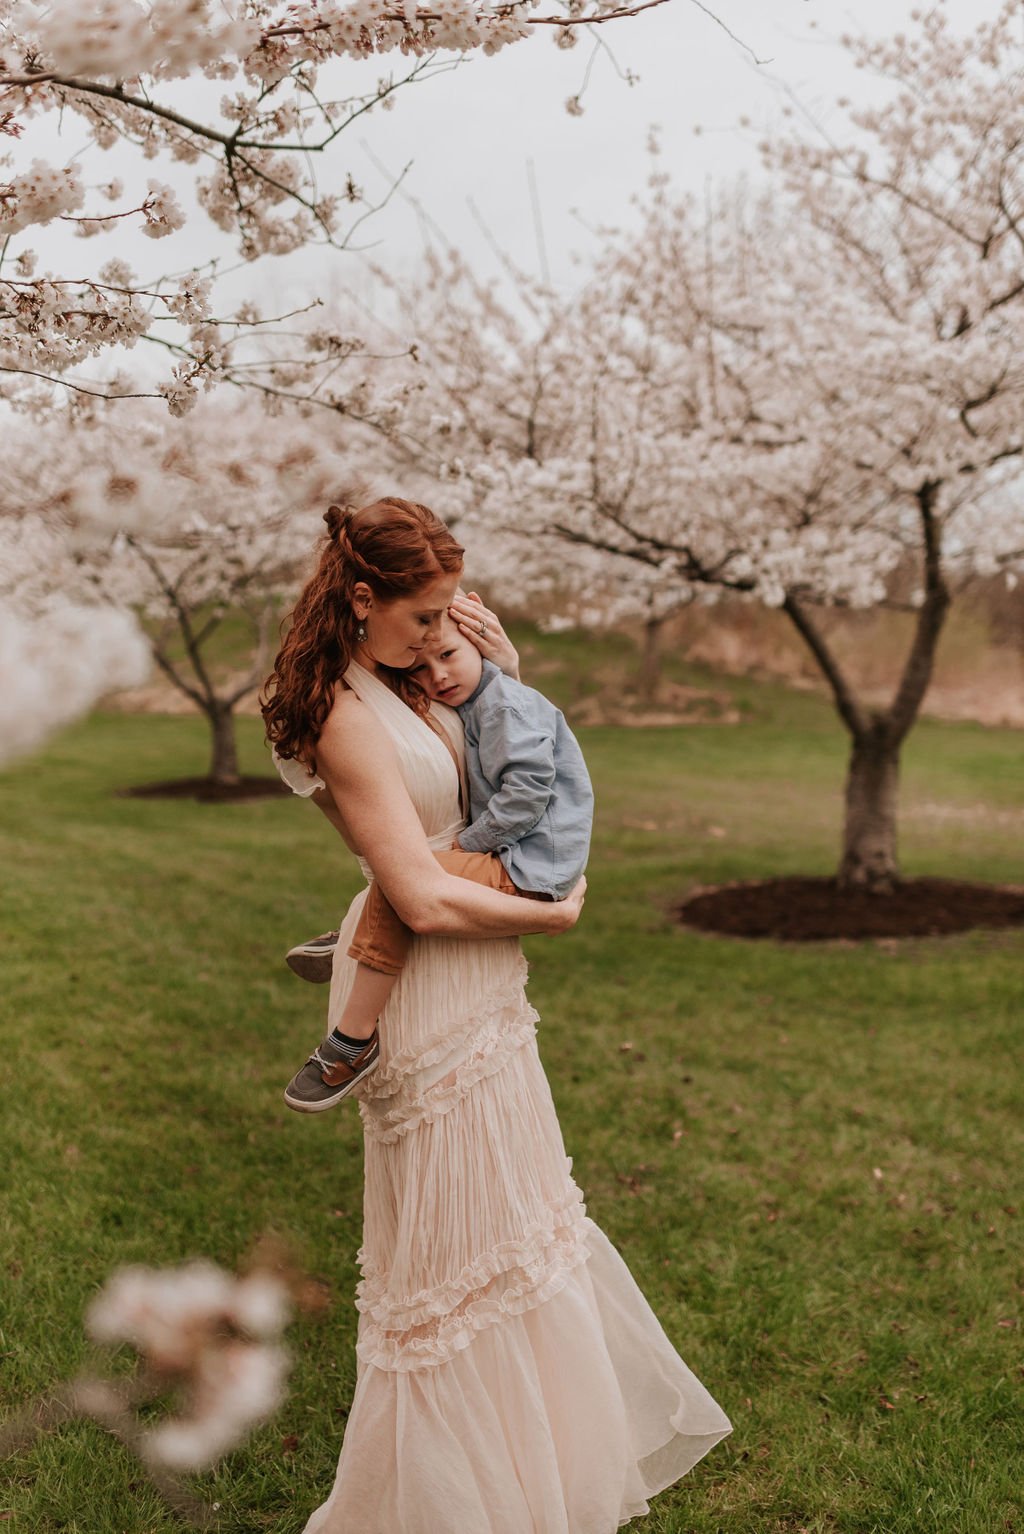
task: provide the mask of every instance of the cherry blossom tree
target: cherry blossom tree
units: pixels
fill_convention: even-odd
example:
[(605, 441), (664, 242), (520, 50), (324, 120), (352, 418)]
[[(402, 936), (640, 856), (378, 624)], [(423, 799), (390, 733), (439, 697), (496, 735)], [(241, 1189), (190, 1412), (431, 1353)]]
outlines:
[[(73, 594), (92, 616), (124, 626), (132, 614), (142, 617), (151, 654), (162, 674), (204, 714), (211, 729), (210, 779), (224, 785), (239, 781), (234, 722), (236, 706), (263, 682), (278, 623), (313, 551), (324, 508), (334, 500), (352, 498), (355, 483), (347, 463), (322, 434), (289, 417), (268, 418), (257, 405), (208, 405), (183, 423), (171, 423), (148, 407), (103, 414), (72, 427), (66, 422), (24, 432), (0, 475), (0, 528), (32, 529), (56, 558), (38, 560), (35, 580), (53, 601)], [(231, 666), (215, 659), (216, 638), (226, 619), (245, 630), (244, 653)], [(116, 673), (106, 672), (106, 691), (118, 681)]]
[[(319, 186), (317, 170), (342, 134), (371, 110), (389, 108), (400, 87), (452, 66), (441, 56), (477, 51), (489, 54), (545, 28), (566, 46), (602, 23), (628, 16), (665, 0), (554, 0), (552, 15), (531, 0), (496, 5), (470, 0), (392, 4), (385, 0), (236, 0), (231, 6), (200, 0), (48, 0), (0, 0), (0, 131), (18, 150), (0, 158), (0, 396), (24, 403), (50, 399), (54, 384), (116, 398), (152, 392), (138, 368), (125, 372), (127, 353), (144, 341), (165, 351), (170, 369), (155, 385), (177, 416), (193, 407), (199, 390), (223, 379), (350, 413), (365, 409), (340, 365), (363, 350), (360, 336), (308, 328), (300, 356), (267, 341), (281, 317), (261, 315), (250, 303), (224, 310), (214, 290), (218, 267), (143, 278), (118, 257), (102, 262), (93, 274), (43, 272), (32, 246), (43, 228), (59, 221), (85, 239), (111, 234), (128, 221), (157, 241), (181, 228), (194, 201), (248, 263), (318, 244), (344, 248), (375, 209), (351, 177), (332, 172), (330, 192)], [(135, 184), (89, 175), (93, 152), (56, 165), (45, 157), (56, 118), (78, 122), (91, 152), (132, 145), (139, 168)], [(410, 62), (353, 91), (352, 62), (395, 54)], [(119, 364), (113, 376), (89, 377), (81, 369), (110, 357)], [(143, 161), (166, 165), (162, 177), (146, 173)], [(32, 140), (42, 153), (22, 154)]]
[[(1024, 440), (1024, 128), (1019, 83), (1022, 54), (1018, 6), (1008, 4), (969, 39), (954, 38), (940, 8), (920, 19), (914, 37), (879, 43), (850, 42), (860, 63), (889, 77), (894, 89), (885, 107), (851, 113), (850, 142), (842, 145), (809, 131), (767, 141), (768, 191), (731, 191), (708, 207), (673, 197), (659, 167), (640, 229), (612, 235), (590, 279), (570, 305), (525, 283), (510, 308), (443, 260), (437, 264), (423, 354), (451, 408), (419, 422), (445, 477), (461, 485), (466, 518), (528, 539), (526, 569), (562, 550), (601, 555), (610, 570), (646, 569), (657, 587), (679, 594), (731, 592), (784, 610), (822, 671), (850, 740), (840, 881), (883, 892), (897, 879), (897, 788), (901, 748), (919, 714), (951, 599), (969, 577), (1020, 567), (1023, 539), (1017, 501), (1001, 489), (1020, 474)], [(884, 603), (909, 607), (914, 629), (887, 707), (869, 707), (855, 689), (816, 616), (823, 606), (865, 608)]]
[[(156, 242), (171, 238), (197, 210), (211, 222), (222, 248), (250, 266), (264, 258), (292, 257), (314, 245), (347, 249), (376, 208), (331, 154), (343, 133), (372, 111), (390, 109), (399, 90), (451, 68), (460, 52), (490, 54), (541, 29), (565, 46), (665, 0), (553, 0), (549, 12), (536, 0), (494, 4), (463, 0), (393, 5), (384, 0), (34, 0), (0, 0), (0, 411), (7, 406), (44, 416), (61, 396), (109, 401), (157, 395), (175, 418), (186, 415), (205, 391), (223, 382), (257, 392), (276, 407), (290, 401), (389, 431), (402, 394), (376, 384), (382, 359), (361, 325), (309, 321), (316, 299), (291, 313), (263, 312), (228, 281), (227, 255), (181, 271), (172, 256), (161, 271), (138, 273), (120, 248), (111, 256), (109, 235), (130, 227)], [(40, 743), (48, 729), (138, 671), (139, 637), (127, 615), (93, 603), (73, 610), (51, 590), (42, 608), (4, 602), (0, 667), (23, 678), (21, 723), (0, 749), (11, 755)], [(58, 229), (107, 246), (105, 257), (53, 266), (51, 233)], [(58, 636), (86, 631), (95, 620), (95, 641), (72, 677)], [(101, 156), (115, 147), (125, 180), (104, 171)], [(58, 134), (81, 129), (69, 158)], [(364, 72), (374, 58), (383, 66), (371, 84)], [(25, 532), (4, 529), (7, 542), (24, 543)], [(0, 571), (4, 595), (14, 578)], [(317, 167), (331, 177), (325, 191)]]

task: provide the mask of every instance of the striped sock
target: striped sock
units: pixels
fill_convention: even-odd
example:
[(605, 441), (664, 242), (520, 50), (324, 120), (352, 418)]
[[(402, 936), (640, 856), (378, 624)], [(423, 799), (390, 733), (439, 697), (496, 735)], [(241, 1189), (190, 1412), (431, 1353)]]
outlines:
[(329, 1034), (329, 1042), (337, 1052), (338, 1056), (350, 1063), (364, 1050), (369, 1042), (369, 1038), (351, 1038), (336, 1028)]

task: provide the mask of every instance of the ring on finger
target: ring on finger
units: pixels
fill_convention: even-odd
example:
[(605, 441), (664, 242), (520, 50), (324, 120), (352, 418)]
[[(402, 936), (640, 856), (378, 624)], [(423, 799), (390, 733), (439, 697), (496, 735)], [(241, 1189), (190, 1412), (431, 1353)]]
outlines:
[(485, 621), (481, 621), (479, 625), (479, 629), (478, 631), (481, 638), (486, 637), (487, 631), (487, 625)]

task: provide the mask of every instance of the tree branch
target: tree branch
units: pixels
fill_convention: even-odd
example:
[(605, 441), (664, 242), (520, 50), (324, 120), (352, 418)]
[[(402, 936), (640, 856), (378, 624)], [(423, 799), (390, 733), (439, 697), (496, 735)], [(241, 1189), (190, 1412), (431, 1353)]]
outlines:
[(869, 721), (826, 641), (805, 610), (791, 593), (787, 593), (783, 607), (815, 659), (830, 685), (838, 713), (855, 740), (863, 736), (869, 728)]
[[(639, 4), (622, 6), (612, 11), (564, 17), (526, 17), (529, 25), (547, 25), (559, 27), (574, 27), (594, 25), (634, 15), (664, 3), (668, 0), (643, 0)], [(413, 26), (446, 19), (439, 13), (428, 11), (417, 11), (411, 19), (404, 13), (384, 13), (378, 18), (381, 23), (397, 22)], [(309, 27), (298, 25), (285, 26), (269, 29), (264, 35), (267, 39), (310, 35), (317, 31), (328, 30), (333, 23), (324, 21)], [(508, 20), (519, 10), (523, 9), (522, 0), (498, 7), (491, 13), (494, 20)], [(702, 10), (707, 8), (698, 0), (690, 0)], [(715, 21), (719, 20), (711, 12), (707, 12)]]
[(941, 559), (941, 530), (934, 510), (940, 484), (931, 480), (921, 486), (917, 496), (922, 532), (924, 558), (925, 600), (919, 612), (913, 640), (896, 693), (887, 712), (886, 718), (893, 742), (899, 745), (914, 724), (931, 679), (937, 645), (952, 598), (943, 575)]
[(175, 614), (184, 640), (189, 658), (204, 694), (193, 691), (177, 677), (167, 661), (154, 652), (158, 662), (177, 684), (205, 710), (217, 700), (216, 691), (206, 670), (193, 630), (189, 613), (179, 597), (177, 590), (166, 578), (153, 557), (132, 535), (128, 534), (125, 539), (147, 566)]
[[(46, 85), (101, 96), (165, 119), (191, 132), (227, 146), (237, 141), (235, 137), (198, 123), (145, 98), (128, 96), (120, 85), (109, 86), (96, 81), (67, 76), (52, 70), (0, 75), (0, 87), (25, 88)], [(641, 0), (640, 4), (622, 6), (605, 12), (564, 16), (526, 17), (529, 26), (579, 27), (600, 25), (614, 20), (627, 18), (666, 3), (668, 0)], [(331, 30), (334, 22), (322, 21), (309, 26), (297, 24), (269, 28), (262, 36), (257, 47), (269, 41), (291, 37), (304, 37)], [(416, 12), (411, 18), (403, 12), (383, 12), (375, 19), (379, 25), (403, 24), (409, 30), (426, 24), (448, 20), (441, 13), (425, 10)], [(511, 19), (524, 6), (516, 1), (477, 19), (501, 22)], [(690, 1), (724, 27), (723, 23), (699, 0)]]
[(57, 88), (102, 97), (168, 121), (198, 136), (217, 142), (227, 148), (232, 142), (232, 136), (183, 116), (170, 108), (162, 107), (148, 99), (128, 95), (121, 85), (106, 85), (98, 81), (60, 75), (55, 72), (44, 72), (36, 74), (31, 73), (19, 76), (0, 76), (0, 87), (22, 88), (43, 84), (50, 84)]
[(182, 678), (168, 658), (155, 643), (152, 647), (152, 652), (157, 665), (175, 686), (205, 712), (209, 706), (208, 701), (201, 693)]

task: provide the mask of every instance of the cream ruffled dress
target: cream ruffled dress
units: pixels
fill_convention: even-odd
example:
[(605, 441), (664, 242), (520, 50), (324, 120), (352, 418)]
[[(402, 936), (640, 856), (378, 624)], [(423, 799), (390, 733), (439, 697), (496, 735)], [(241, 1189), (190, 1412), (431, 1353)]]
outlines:
[[(584, 1210), (537, 1048), (537, 1014), (525, 998), (526, 965), (517, 939), (475, 940), (419, 937), (380, 1022), (380, 1064), (355, 1090), (365, 1134), (364, 1226), (358, 1286), (357, 1378), (333, 1491), (307, 1523), (306, 1534), (608, 1534), (648, 1510), (648, 1498), (677, 1480), (732, 1429), (726, 1416), (673, 1347), (615, 1247)], [(392, 735), (406, 783), (432, 848), (447, 849), (460, 828), (458, 770), (445, 742), (369, 670), (353, 663), (344, 679)], [(340, 1015), (356, 969), (346, 952), (366, 894), (358, 894), (342, 923), (331, 985), (330, 1019)], [(434, 716), (462, 757), (461, 722), (454, 711), (434, 704)], [(321, 783), (288, 761), (278, 766), (295, 791), (308, 794)]]

